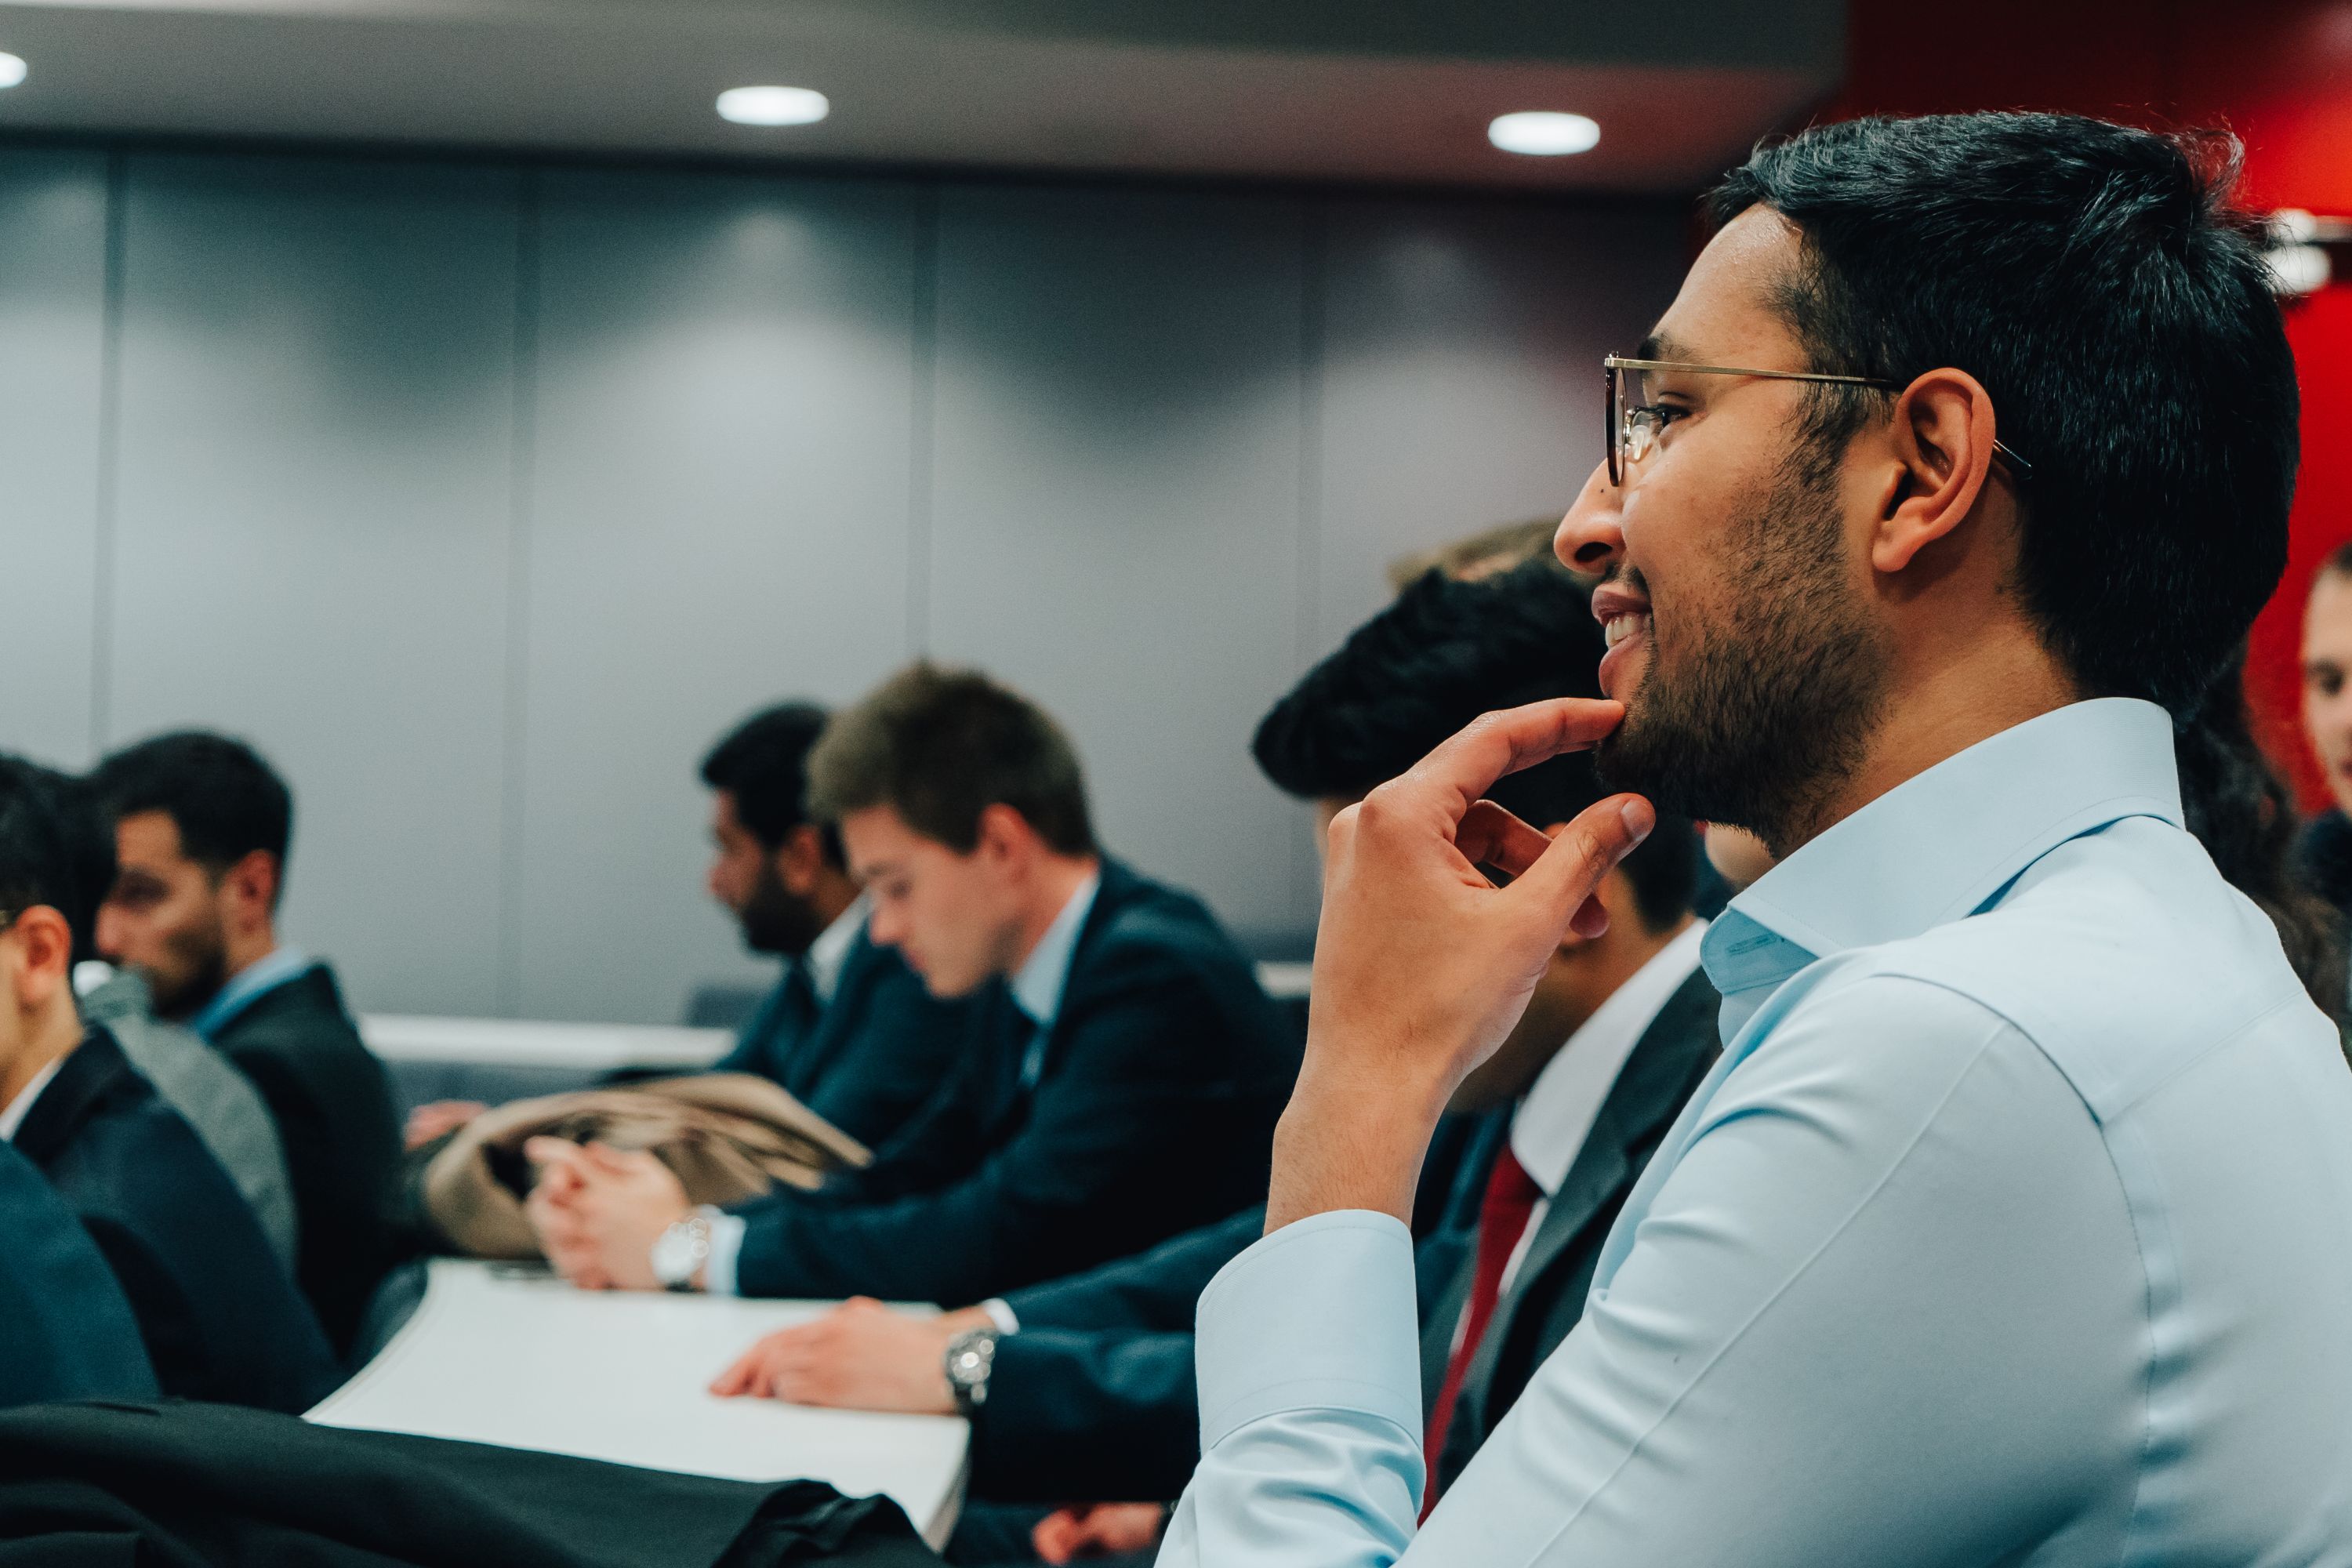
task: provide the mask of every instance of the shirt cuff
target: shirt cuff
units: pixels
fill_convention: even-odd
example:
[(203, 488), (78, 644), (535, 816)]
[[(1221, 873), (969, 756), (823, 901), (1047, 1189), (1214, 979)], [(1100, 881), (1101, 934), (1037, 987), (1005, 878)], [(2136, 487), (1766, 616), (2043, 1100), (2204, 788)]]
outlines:
[(1002, 1298), (992, 1298), (979, 1303), (979, 1309), (989, 1318), (1000, 1334), (1010, 1335), (1020, 1333), (1021, 1324), (1018, 1315), (1009, 1303)]
[(1203, 1294), (1198, 1311), (1196, 1349), (1203, 1452), (1244, 1425), (1286, 1411), (1307, 1409), (1351, 1411), (1390, 1421), (1419, 1441), (1422, 1424), (1417, 1306), (1411, 1232), (1391, 1215), (1340, 1210), (1297, 1222), (1257, 1242), (1218, 1273)]
[(704, 1265), (705, 1291), (711, 1295), (732, 1296), (737, 1294), (737, 1266), (748, 1225), (742, 1216), (722, 1211), (710, 1218), (709, 1250)]

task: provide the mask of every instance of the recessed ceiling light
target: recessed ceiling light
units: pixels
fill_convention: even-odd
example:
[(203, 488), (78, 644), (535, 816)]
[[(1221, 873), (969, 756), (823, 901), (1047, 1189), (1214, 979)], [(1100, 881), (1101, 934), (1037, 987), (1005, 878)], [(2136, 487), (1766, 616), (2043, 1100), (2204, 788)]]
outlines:
[(26, 62), (21, 58), (14, 54), (0, 52), (0, 89), (13, 88), (25, 80), (28, 71)]
[(829, 114), (829, 101), (823, 93), (805, 88), (769, 85), (738, 87), (720, 93), (716, 102), (717, 110), (721, 117), (734, 123), (766, 126), (801, 125), (820, 121)]
[(1492, 121), (1488, 130), (1489, 141), (1499, 150), (1526, 155), (1554, 156), (1585, 153), (1596, 145), (1601, 133), (1596, 121), (1581, 114), (1549, 111), (1524, 111), (1504, 114)]

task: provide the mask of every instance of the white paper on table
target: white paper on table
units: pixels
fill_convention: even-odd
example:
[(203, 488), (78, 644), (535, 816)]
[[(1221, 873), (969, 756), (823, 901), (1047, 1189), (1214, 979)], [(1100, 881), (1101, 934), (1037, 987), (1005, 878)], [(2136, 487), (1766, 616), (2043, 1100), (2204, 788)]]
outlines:
[(442, 1258), (432, 1263), (425, 1301), (383, 1352), (306, 1418), (326, 1426), (405, 1433), (552, 1452), (652, 1468), (753, 1481), (817, 1479), (850, 1496), (889, 1495), (934, 1546), (943, 1545), (961, 1504), (970, 1431), (962, 1418), (814, 1409), (753, 1398), (721, 1399), (706, 1392), (710, 1382), (760, 1336), (825, 1312), (834, 1303), (743, 1300), (686, 1294), (582, 1291), (550, 1277), (520, 1277), (502, 1265)]

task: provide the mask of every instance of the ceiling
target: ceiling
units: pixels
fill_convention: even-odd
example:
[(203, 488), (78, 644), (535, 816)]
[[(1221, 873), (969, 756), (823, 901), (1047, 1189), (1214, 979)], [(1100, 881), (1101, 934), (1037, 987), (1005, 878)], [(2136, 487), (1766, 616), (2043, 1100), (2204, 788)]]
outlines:
[[(1617, 191), (1688, 191), (1738, 158), (1757, 136), (1789, 122), (1833, 89), (1843, 63), (1843, 6), (1839, 0), (1701, 0), (1646, 10), (1574, 0), (0, 0), (0, 47), (29, 61), (28, 80), (0, 94), (0, 136), (11, 131), (298, 140), (814, 162)], [(1489, 147), (1484, 128), (1495, 114), (1527, 109), (1573, 110), (1601, 123), (1600, 147), (1574, 158), (1521, 158)], [(833, 115), (815, 126), (761, 130), (720, 121), (710, 106), (723, 88), (767, 81), (817, 88), (832, 99)]]

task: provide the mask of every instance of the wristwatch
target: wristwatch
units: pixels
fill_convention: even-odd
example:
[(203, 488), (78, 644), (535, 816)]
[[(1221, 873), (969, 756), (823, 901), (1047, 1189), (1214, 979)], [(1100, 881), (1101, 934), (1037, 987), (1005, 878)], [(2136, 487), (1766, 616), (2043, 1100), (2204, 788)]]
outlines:
[(992, 1363), (1000, 1334), (995, 1328), (976, 1328), (958, 1335), (947, 1346), (944, 1367), (946, 1378), (960, 1411), (968, 1417), (985, 1404)]
[(711, 1254), (712, 1222), (719, 1211), (709, 1205), (702, 1205), (666, 1229), (655, 1242), (649, 1254), (652, 1270), (657, 1282), (667, 1291), (690, 1292), (699, 1289), (694, 1281)]

